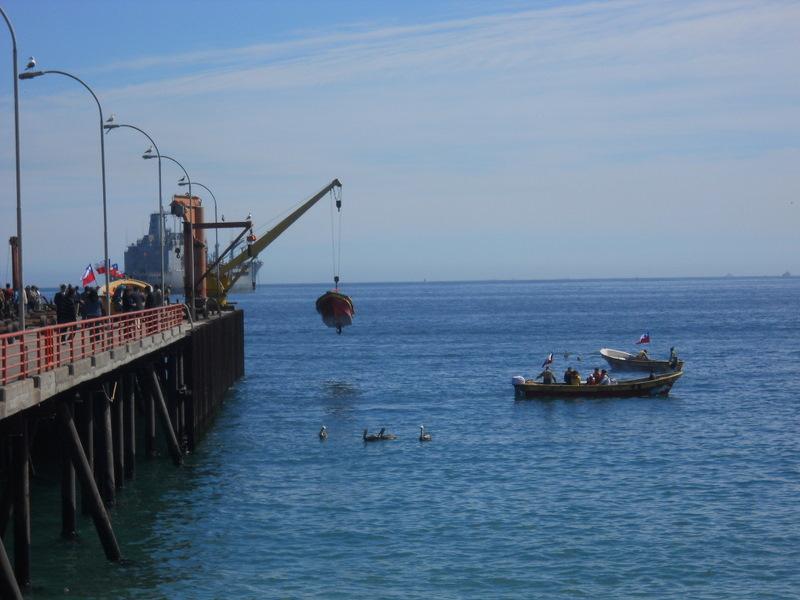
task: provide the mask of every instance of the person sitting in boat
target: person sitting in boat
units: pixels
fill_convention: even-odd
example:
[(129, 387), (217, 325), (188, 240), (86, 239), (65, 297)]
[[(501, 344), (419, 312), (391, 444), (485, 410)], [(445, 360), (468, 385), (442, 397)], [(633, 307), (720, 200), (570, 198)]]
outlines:
[(537, 375), (535, 379), (542, 379), (543, 384), (553, 384), (557, 383), (556, 377), (547, 365), (542, 372), (538, 375)]
[(601, 373), (599, 368), (594, 368), (593, 372), (588, 376), (586, 383), (588, 385), (595, 385), (599, 384), (602, 377)]
[(636, 358), (638, 359), (645, 360), (649, 360), (649, 357), (646, 349), (642, 349), (637, 355)]
[(570, 384), (572, 380), (572, 374), (573, 372), (572, 367), (568, 367), (563, 376), (563, 382), (566, 384)]
[(575, 369), (573, 369), (570, 375), (571, 375), (570, 379), (569, 384), (574, 385), (580, 385), (581, 383), (581, 377), (579, 372)]
[(601, 377), (599, 381), (600, 386), (601, 385), (610, 385), (612, 382), (607, 372), (608, 371), (604, 369), (602, 370), (601, 371)]

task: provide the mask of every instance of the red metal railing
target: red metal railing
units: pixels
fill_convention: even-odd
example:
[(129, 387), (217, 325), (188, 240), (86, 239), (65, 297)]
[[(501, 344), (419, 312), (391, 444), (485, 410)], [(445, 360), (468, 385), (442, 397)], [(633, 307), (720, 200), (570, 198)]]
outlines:
[(27, 330), (23, 333), (17, 332), (0, 335), (0, 386), (54, 369), (170, 329), (184, 322), (184, 306), (179, 304), (161, 307)]

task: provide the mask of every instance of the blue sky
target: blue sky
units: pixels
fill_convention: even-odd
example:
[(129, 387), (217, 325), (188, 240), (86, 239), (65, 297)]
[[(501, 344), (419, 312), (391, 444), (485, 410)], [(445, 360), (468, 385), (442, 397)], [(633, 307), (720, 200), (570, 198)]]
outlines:
[[(71, 71), (93, 85), (107, 113), (149, 131), (164, 153), (178, 158), (196, 179), (214, 190), (226, 219), (252, 216), (263, 227), (337, 176), (344, 184), (342, 275), (345, 281), (681, 276), (800, 273), (800, 35), (800, 3), (778, 1), (621, 2), (4, 2), (16, 29), (21, 63), (34, 54), (41, 68)], [(27, 279), (47, 284), (78, 277), (84, 266), (102, 256), (97, 114), (89, 96), (68, 79), (51, 76), (21, 83), (25, 262)], [(155, 164), (138, 158), (148, 144), (128, 130), (106, 136), (112, 259), (120, 261), (126, 244), (141, 236), (157, 200)], [(331, 276), (329, 208), (317, 205), (265, 252), (262, 282), (327, 281)], [(5, 241), (14, 232), (13, 141), (9, 60), (0, 73), (0, 234)], [(183, 190), (175, 185), (180, 173), (168, 165), (164, 172), (165, 197)], [(4, 250), (0, 278), (9, 271)]]

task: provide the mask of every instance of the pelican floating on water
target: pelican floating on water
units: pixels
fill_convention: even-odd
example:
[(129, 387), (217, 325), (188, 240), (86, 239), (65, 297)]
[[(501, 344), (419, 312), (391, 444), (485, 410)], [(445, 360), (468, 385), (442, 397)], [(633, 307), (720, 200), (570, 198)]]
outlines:
[(385, 428), (382, 428), (378, 434), (380, 439), (383, 440), (393, 440), (397, 439), (397, 436), (393, 434), (385, 432)]
[(432, 437), (430, 433), (425, 431), (425, 429), (424, 425), (420, 425), (420, 430), (419, 441), (431, 441)]
[(382, 439), (380, 436), (382, 434), (369, 434), (367, 429), (363, 429), (363, 441), (365, 442), (369, 442), (378, 441)]

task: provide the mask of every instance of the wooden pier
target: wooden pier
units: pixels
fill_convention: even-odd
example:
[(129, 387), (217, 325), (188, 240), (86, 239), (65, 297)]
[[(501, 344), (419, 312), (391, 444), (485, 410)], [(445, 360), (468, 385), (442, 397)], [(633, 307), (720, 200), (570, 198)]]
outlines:
[(21, 591), (30, 585), (34, 561), (31, 552), (30, 478), (32, 450), (61, 465), (61, 499), (60, 508), (62, 537), (73, 540), (77, 535), (77, 510), (90, 515), (107, 560), (118, 561), (124, 556), (125, 541), (117, 538), (107, 508), (114, 505), (117, 494), (123, 493), (125, 481), (134, 477), (138, 458), (156, 458), (159, 446), (165, 446), (174, 465), (181, 466), (185, 452), (193, 450), (228, 389), (244, 372), (243, 313), (236, 310), (191, 323), (184, 305), (174, 305), (106, 317), (0, 335), (0, 472), (4, 476), (0, 501), (0, 538), (13, 531), (13, 556), (9, 557), (4, 543), (0, 544), (0, 598), (21, 598)]

